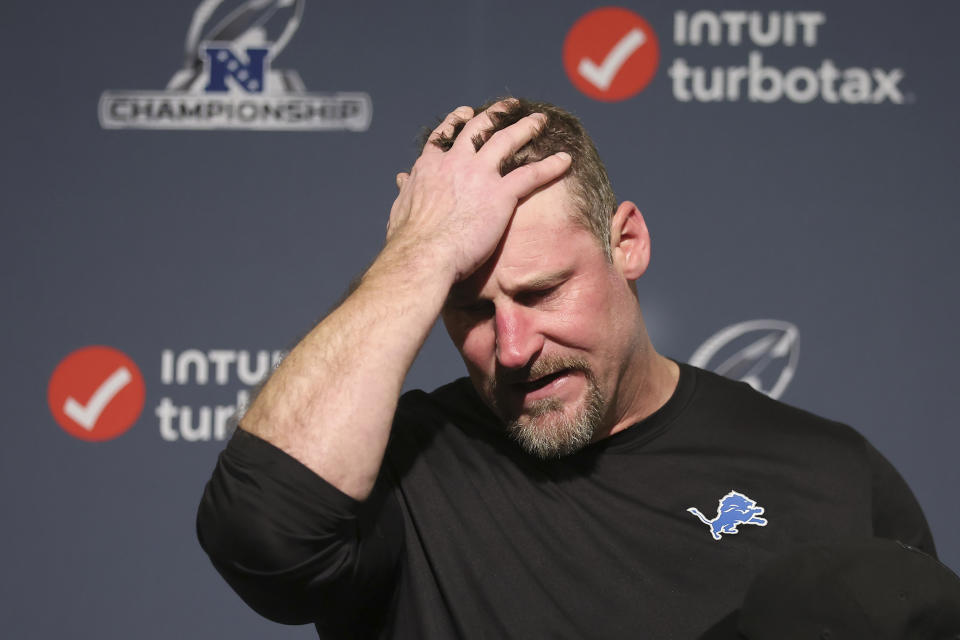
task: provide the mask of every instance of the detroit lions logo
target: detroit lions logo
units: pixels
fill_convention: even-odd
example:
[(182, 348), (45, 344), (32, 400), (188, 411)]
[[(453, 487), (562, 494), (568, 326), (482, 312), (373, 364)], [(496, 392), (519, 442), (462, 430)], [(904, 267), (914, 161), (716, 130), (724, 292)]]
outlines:
[(716, 540), (720, 540), (723, 534), (738, 534), (738, 525), (745, 524), (760, 526), (767, 526), (768, 520), (760, 517), (766, 509), (757, 506), (756, 502), (743, 494), (735, 491), (731, 491), (719, 500), (717, 515), (714, 519), (708, 520), (696, 507), (691, 507), (686, 510), (694, 515), (710, 528), (711, 535)]

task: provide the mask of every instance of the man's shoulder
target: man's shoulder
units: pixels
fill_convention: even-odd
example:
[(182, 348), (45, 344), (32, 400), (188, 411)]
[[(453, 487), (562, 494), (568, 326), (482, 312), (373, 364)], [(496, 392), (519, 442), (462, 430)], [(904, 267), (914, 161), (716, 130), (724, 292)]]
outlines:
[(461, 439), (468, 434), (489, 434), (500, 431), (494, 428), (499, 422), (489, 408), (484, 404), (468, 378), (463, 377), (441, 386), (430, 392), (419, 389), (408, 391), (401, 396), (395, 415), (393, 431), (395, 438), (412, 439), (419, 441), (419, 446), (423, 446), (440, 436), (444, 439)]
[(401, 396), (395, 416), (386, 461), (407, 489), (432, 487), (435, 479), (461, 473), (465, 464), (476, 464), (478, 460), (486, 461), (482, 466), (507, 457), (515, 446), (505, 436), (502, 424), (480, 398), (468, 378), (459, 378), (432, 391), (412, 390)]
[(733, 380), (712, 372), (684, 364), (695, 370), (697, 388), (695, 410), (702, 415), (709, 415), (713, 421), (727, 424), (732, 428), (758, 436), (763, 435), (781, 437), (828, 438), (861, 448), (866, 440), (861, 434), (848, 425), (771, 397), (744, 382)]

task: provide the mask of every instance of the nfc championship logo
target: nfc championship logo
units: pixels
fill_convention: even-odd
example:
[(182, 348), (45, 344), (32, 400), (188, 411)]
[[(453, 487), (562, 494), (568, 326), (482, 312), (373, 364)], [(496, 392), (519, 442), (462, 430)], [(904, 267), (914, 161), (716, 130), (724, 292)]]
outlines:
[(203, 0), (196, 9), (187, 33), (184, 67), (175, 72), (163, 91), (107, 91), (101, 95), (98, 112), (102, 128), (172, 129), (337, 130), (365, 131), (371, 122), (372, 104), (369, 95), (362, 92), (323, 94), (308, 93), (296, 70), (274, 68), (274, 62), (301, 24), (305, 0), (261, 0), (227, 1), (235, 8), (224, 7), (224, 0)]
[(799, 331), (795, 325), (786, 321), (763, 319), (742, 322), (722, 329), (702, 344), (690, 358), (690, 364), (749, 384), (755, 389), (775, 399), (781, 396), (794, 376), (799, 358)]

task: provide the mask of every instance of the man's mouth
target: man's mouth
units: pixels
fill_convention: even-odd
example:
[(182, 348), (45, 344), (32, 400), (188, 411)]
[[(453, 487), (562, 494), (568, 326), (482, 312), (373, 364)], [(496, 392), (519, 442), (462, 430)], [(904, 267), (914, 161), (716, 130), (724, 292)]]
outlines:
[(581, 385), (584, 379), (589, 382), (591, 378), (590, 368), (584, 359), (575, 357), (554, 357), (542, 359), (526, 370), (497, 370), (490, 386), (490, 395), (492, 402), (504, 416), (515, 416), (537, 405), (543, 409), (543, 401), (549, 401), (554, 406), (569, 402), (574, 402), (582, 390)]
[(532, 380), (526, 381), (516, 382), (512, 384), (515, 389), (525, 394), (537, 391), (546, 387), (555, 381), (570, 373), (571, 369), (562, 369)]

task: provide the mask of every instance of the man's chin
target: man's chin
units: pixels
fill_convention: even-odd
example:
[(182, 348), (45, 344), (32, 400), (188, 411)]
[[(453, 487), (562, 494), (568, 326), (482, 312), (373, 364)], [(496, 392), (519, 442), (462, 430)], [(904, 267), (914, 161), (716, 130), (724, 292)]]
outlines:
[(527, 453), (542, 459), (557, 458), (574, 453), (590, 444), (602, 418), (604, 403), (602, 397), (596, 387), (591, 385), (588, 389), (586, 397), (578, 408), (572, 410), (557, 399), (549, 398), (537, 401), (525, 408), (520, 416), (515, 419), (507, 421), (508, 432)]

